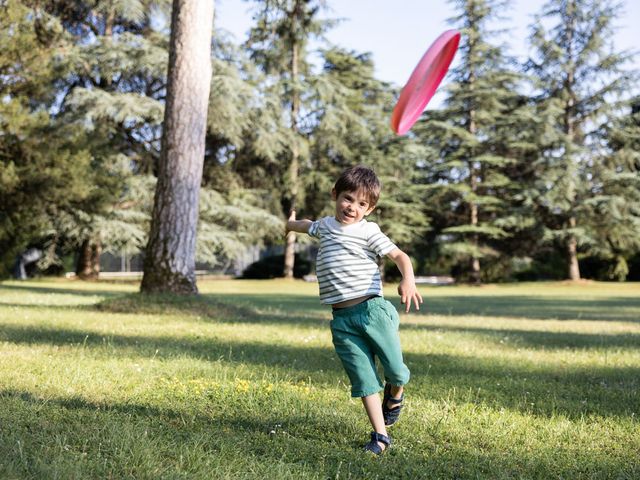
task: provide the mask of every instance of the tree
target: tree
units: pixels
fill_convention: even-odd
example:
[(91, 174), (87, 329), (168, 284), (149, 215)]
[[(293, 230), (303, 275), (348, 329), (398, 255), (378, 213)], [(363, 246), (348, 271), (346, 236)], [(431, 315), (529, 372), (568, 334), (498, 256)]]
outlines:
[(323, 214), (334, 214), (329, 198), (330, 191), (342, 170), (356, 164), (365, 164), (374, 168), (381, 181), (383, 188), (380, 200), (372, 217), (395, 242), (410, 251), (413, 244), (428, 228), (428, 218), (424, 215), (422, 186), (417, 184), (415, 176), (416, 166), (425, 156), (424, 149), (411, 137), (398, 138), (390, 128), (389, 119), (394, 100), (395, 89), (374, 77), (374, 65), (369, 54), (361, 54), (334, 47), (323, 52), (324, 64), (322, 72), (312, 79), (314, 89), (317, 93), (311, 112), (316, 123), (310, 134), (310, 161), (303, 177), (305, 192), (305, 209), (314, 219)]
[[(290, 147), (281, 172), (281, 201), (284, 219), (288, 218), (291, 209), (295, 209), (298, 204), (300, 192), (300, 167), (306, 144), (302, 135), (300, 114), (303, 107), (304, 96), (307, 92), (305, 78), (309, 73), (310, 67), (307, 60), (307, 48), (310, 37), (319, 37), (330, 26), (331, 22), (319, 22), (317, 16), (324, 4), (323, 0), (262, 0), (255, 18), (256, 24), (251, 31), (248, 45), (257, 64), (269, 75), (274, 75), (279, 81), (273, 86), (279, 90), (284, 106), (288, 111), (288, 124), (291, 132)], [(290, 232), (286, 239), (284, 258), (284, 277), (293, 279), (293, 271), (296, 233)]]
[(607, 262), (609, 267), (605, 273), (606, 279), (624, 281), (629, 273), (628, 260), (640, 251), (640, 110), (637, 98), (633, 98), (611, 123), (603, 124), (599, 133), (606, 142), (599, 161), (595, 162), (592, 169), (592, 197), (587, 200), (585, 212), (587, 225), (591, 225), (587, 253)]
[(510, 179), (505, 173), (514, 160), (512, 143), (517, 142), (512, 117), (518, 105), (518, 76), (509, 66), (509, 59), (504, 53), (505, 47), (491, 44), (489, 39), (496, 33), (490, 29), (490, 21), (496, 18), (506, 4), (501, 0), (457, 0), (453, 2), (460, 13), (452, 20), (462, 33), (457, 65), (451, 72), (445, 106), (441, 111), (425, 113), (426, 121), (418, 123), (414, 128), (415, 133), (433, 153), (431, 160), (425, 164), (425, 176), (423, 180), (430, 192), (425, 203), (431, 207), (427, 211), (433, 219), (437, 230), (441, 253), (467, 265), (460, 270), (474, 282), (481, 282), (481, 260), (499, 256), (494, 244), (510, 234), (506, 227), (510, 211), (503, 194), (510, 186)]
[(0, 6), (0, 129), (0, 229), (0, 276), (6, 275), (16, 255), (32, 243), (40, 243), (45, 236), (50, 239), (56, 236), (55, 221), (62, 214), (79, 208), (91, 195), (91, 182), (95, 180), (89, 151), (77, 145), (83, 141), (83, 133), (57, 124), (50, 113), (56, 100), (56, 92), (49, 87), (57, 78), (59, 66), (58, 59), (63, 57), (69, 46), (60, 22), (41, 11), (34, 10), (21, 2), (9, 2)]
[(211, 80), (211, 43), (214, 5), (212, 0), (202, 0), (191, 2), (184, 0), (173, 0), (168, 81), (161, 154), (151, 227), (144, 263), (144, 274), (141, 286), (141, 292), (170, 292), (184, 294), (197, 293), (195, 274), (195, 256), (200, 184), (201, 184), (208, 100)]
[[(100, 229), (119, 206), (129, 174), (153, 171), (159, 149), (159, 136), (166, 75), (166, 35), (156, 25), (167, 7), (166, 0), (97, 1), (77, 2), (70, 0), (23, 3), (33, 4), (32, 13), (41, 25), (40, 32), (46, 32), (45, 25), (58, 26), (58, 36), (64, 39), (66, 48), (55, 56), (55, 75), (48, 90), (52, 98), (48, 105), (57, 129), (75, 130), (73, 147), (90, 155), (91, 174), (79, 181), (91, 192), (82, 202), (76, 202), (74, 212), (63, 212), (54, 219), (58, 243), (64, 249), (75, 249), (78, 253), (76, 271), (81, 278), (97, 278), (100, 268), (99, 257), (104, 241), (110, 241)], [(123, 157), (129, 160), (129, 168), (121, 169)]]
[(535, 51), (527, 66), (535, 83), (535, 101), (540, 122), (537, 127), (540, 154), (536, 160), (535, 202), (545, 227), (546, 239), (562, 245), (566, 259), (568, 279), (577, 280), (581, 278), (578, 255), (581, 248), (585, 252), (594, 244), (598, 229), (604, 228), (601, 223), (591, 221), (601, 216), (596, 212), (604, 205), (596, 198), (601, 197), (602, 182), (611, 183), (619, 174), (617, 161), (612, 157), (605, 163), (602, 148), (602, 125), (613, 122), (621, 101), (630, 89), (633, 76), (621, 69), (630, 56), (626, 52), (615, 53), (611, 42), (614, 20), (619, 14), (619, 6), (605, 0), (552, 0), (546, 4), (536, 18), (531, 39)]

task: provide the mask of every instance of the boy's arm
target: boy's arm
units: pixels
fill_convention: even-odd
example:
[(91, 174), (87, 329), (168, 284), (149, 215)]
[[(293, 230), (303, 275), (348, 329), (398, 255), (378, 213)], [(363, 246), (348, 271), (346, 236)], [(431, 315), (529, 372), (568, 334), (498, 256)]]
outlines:
[(295, 210), (292, 210), (289, 218), (286, 225), (286, 233), (292, 232), (303, 233), (308, 233), (310, 227), (313, 222), (310, 220), (302, 219), (304, 220), (296, 220), (296, 214)]
[(415, 283), (415, 279), (412, 265), (409, 256), (398, 248), (397, 247), (386, 255), (392, 259), (400, 271), (403, 277), (398, 287), (398, 292), (401, 297), (402, 304), (406, 305), (405, 313), (410, 311), (412, 300), (415, 304), (416, 310), (419, 310), (419, 305), (424, 301), (417, 290)]

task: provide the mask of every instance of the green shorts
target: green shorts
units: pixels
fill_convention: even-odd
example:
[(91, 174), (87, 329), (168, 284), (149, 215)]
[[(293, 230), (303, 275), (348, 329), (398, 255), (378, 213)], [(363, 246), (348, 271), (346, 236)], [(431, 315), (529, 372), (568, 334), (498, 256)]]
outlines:
[(379, 359), (384, 371), (385, 380), (392, 385), (401, 386), (408, 382), (411, 373), (403, 361), (398, 331), (399, 327), (399, 316), (394, 306), (382, 297), (374, 297), (364, 302), (347, 308), (333, 310), (333, 319), (330, 323), (334, 347), (349, 377), (352, 386), (351, 393), (352, 397), (362, 397), (374, 394), (384, 388), (376, 370), (375, 357)]

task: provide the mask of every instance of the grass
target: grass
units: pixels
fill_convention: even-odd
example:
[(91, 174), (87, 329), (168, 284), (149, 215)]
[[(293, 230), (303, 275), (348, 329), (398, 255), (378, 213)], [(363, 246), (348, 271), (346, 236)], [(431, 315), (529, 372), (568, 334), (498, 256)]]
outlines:
[[(556, 283), (475, 287), (422, 287), (426, 307), (417, 314), (401, 315), (401, 340), (412, 378), (407, 390), (408, 403), (399, 424), (393, 427), (394, 447), (381, 458), (373, 458), (359, 451), (370, 429), (359, 401), (350, 399), (346, 378), (332, 348), (328, 324), (330, 312), (319, 304), (315, 284), (280, 281), (207, 281), (199, 283), (202, 295), (191, 299), (137, 295), (136, 284), (45, 280), (0, 283), (0, 478), (116, 478), (369, 478), (488, 478), (591, 478), (640, 479), (640, 284)], [(392, 287), (386, 297), (398, 303)]]

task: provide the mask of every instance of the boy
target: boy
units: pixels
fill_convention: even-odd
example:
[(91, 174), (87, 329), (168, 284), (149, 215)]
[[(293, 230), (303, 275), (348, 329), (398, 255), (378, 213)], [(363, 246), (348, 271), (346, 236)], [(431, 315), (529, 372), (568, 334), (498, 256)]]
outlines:
[[(394, 306), (383, 298), (381, 280), (376, 258), (385, 255), (392, 259), (399, 269), (403, 277), (398, 289), (407, 314), (413, 302), (417, 311), (422, 299), (416, 288), (412, 265), (408, 256), (394, 245), (376, 224), (365, 219), (375, 208), (380, 192), (380, 183), (373, 170), (364, 166), (355, 166), (344, 171), (338, 179), (332, 191), (332, 198), (335, 202), (335, 216), (316, 221), (295, 219), (295, 210), (286, 225), (287, 231), (306, 233), (320, 240), (316, 269), (322, 303), (332, 306), (334, 319), (330, 322), (334, 347), (350, 379), (352, 397), (360, 397), (373, 428), (370, 441), (364, 446), (366, 450), (378, 455), (392, 444), (385, 428), (397, 422), (404, 401), (403, 386), (408, 382), (410, 373), (403, 361), (398, 334), (399, 318)], [(378, 393), (384, 387), (376, 372), (375, 361), (377, 355), (383, 367), (386, 381), (382, 405)]]

